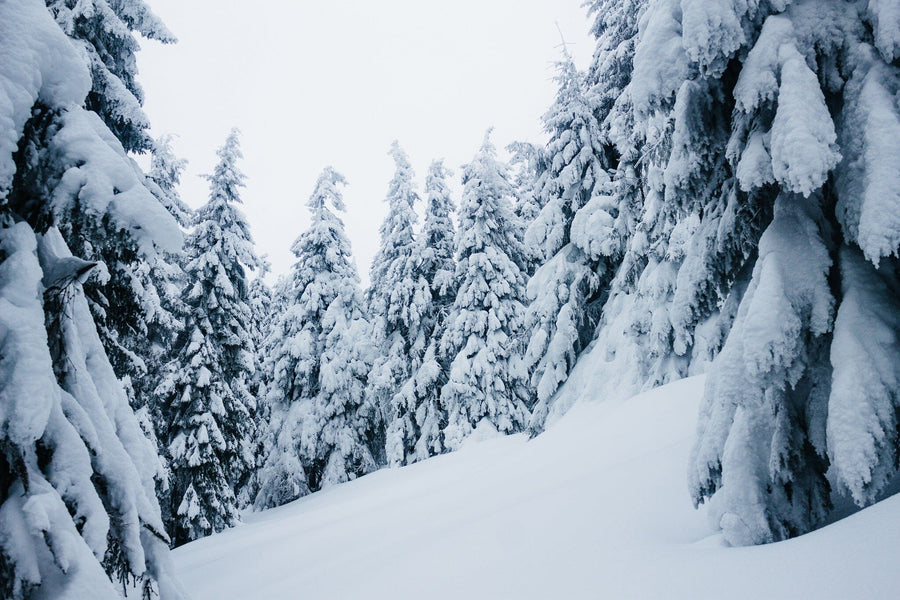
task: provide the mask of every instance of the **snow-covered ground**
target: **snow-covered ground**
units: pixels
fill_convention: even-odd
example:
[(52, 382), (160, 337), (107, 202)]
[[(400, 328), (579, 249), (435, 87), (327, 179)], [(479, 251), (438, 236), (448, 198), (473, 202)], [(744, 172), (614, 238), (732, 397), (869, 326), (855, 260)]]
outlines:
[(896, 496), (827, 527), (793, 540), (761, 547), (727, 548), (707, 521), (704, 510), (693, 510), (685, 487), (687, 460), (704, 379), (690, 378), (622, 402), (579, 403), (545, 434), (529, 442), (522, 436), (472, 442), (458, 452), (401, 469), (385, 470), (313, 495), (277, 509), (249, 516), (243, 526), (184, 546), (173, 554), (183, 581), (194, 600), (266, 600), (384, 598), (396, 599), (615, 598), (840, 598), (896, 598), (900, 585), (900, 496)]

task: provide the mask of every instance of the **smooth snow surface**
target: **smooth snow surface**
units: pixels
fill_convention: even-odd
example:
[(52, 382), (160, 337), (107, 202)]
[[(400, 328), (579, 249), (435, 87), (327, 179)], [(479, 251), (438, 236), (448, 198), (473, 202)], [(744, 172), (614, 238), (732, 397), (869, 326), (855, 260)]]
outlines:
[(384, 470), (306, 497), (283, 507), (248, 517), (246, 525), (187, 545), (173, 553), (183, 581), (194, 600), (263, 599), (450, 598), (730, 598), (891, 598), (900, 587), (896, 558), (900, 553), (900, 497), (894, 497), (825, 528), (796, 539), (764, 547), (726, 548), (701, 511), (692, 509), (686, 486), (687, 457), (694, 435), (703, 377), (677, 382), (623, 402), (580, 403), (546, 432), (531, 442), (520, 436), (495, 438), (464, 446), (460, 451), (400, 469)]

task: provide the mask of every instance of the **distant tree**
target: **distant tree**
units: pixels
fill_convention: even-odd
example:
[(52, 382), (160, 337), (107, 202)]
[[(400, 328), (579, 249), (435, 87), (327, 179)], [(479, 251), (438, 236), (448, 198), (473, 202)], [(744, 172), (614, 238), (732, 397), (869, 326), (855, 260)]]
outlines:
[(183, 299), (188, 308), (187, 326), (178, 346), (178, 355), (168, 368), (168, 373), (158, 391), (168, 399), (168, 449), (172, 481), (170, 512), (174, 541), (176, 545), (223, 530), (239, 521), (234, 490), (248, 477), (255, 464), (253, 438), (256, 403), (248, 388), (253, 374), (255, 350), (252, 335), (252, 314), (248, 304), (248, 286), (246, 269), (256, 267), (258, 263), (246, 220), (235, 205), (241, 202), (239, 188), (244, 186), (244, 176), (236, 165), (241, 156), (237, 131), (233, 130), (217, 153), (220, 159), (210, 179), (210, 201), (197, 212), (194, 229), (187, 241), (186, 271), (189, 283)]
[(426, 204), (424, 225), (411, 257), (415, 271), (428, 287), (427, 299), (421, 307), (417, 337), (426, 342), (423, 354), (417, 357), (409, 376), (392, 399), (393, 417), (388, 430), (388, 461), (393, 465), (409, 464), (444, 452), (443, 430), (446, 424), (446, 413), (440, 401), (440, 390), (446, 382), (450, 365), (439, 349), (440, 337), (456, 295), (455, 262), (453, 257), (455, 232), (452, 217), (455, 208), (447, 182), (449, 174), (442, 161), (434, 161), (430, 166), (426, 181)]
[(447, 412), (448, 421), (444, 431), (446, 448), (454, 451), (481, 421), (503, 433), (512, 433), (523, 430), (529, 418), (527, 379), (521, 365), (522, 315), (524, 311), (526, 255), (522, 241), (517, 236), (517, 223), (512, 207), (513, 189), (507, 178), (507, 167), (496, 158), (489, 131), (479, 152), (463, 171), (464, 194), (460, 208), (456, 250), (458, 292), (449, 316), (441, 344), (441, 353), (451, 358), (449, 377), (441, 392), (441, 401)]
[(423, 269), (421, 246), (415, 238), (413, 229), (417, 219), (415, 206), (419, 198), (414, 188), (412, 168), (404, 152), (395, 141), (390, 150), (396, 165), (396, 172), (390, 183), (386, 201), (390, 209), (381, 227), (381, 246), (373, 261), (371, 273), (371, 286), (368, 292), (373, 331), (378, 352), (368, 380), (368, 393), (380, 407), (384, 419), (386, 461), (394, 465), (404, 465), (408, 453), (413, 449), (418, 438), (414, 409), (399, 397), (402, 386), (420, 366), (429, 338), (427, 318), (431, 307), (431, 290)]
[(261, 487), (255, 501), (256, 508), (278, 506), (323, 487), (356, 478), (377, 468), (374, 457), (383, 441), (375, 435), (375, 426), (379, 421), (376, 405), (365, 395), (366, 377), (372, 362), (371, 331), (364, 312), (359, 280), (342, 222), (333, 212), (346, 210), (339, 186), (345, 183), (344, 177), (329, 167), (323, 171), (307, 204), (311, 213), (310, 227), (293, 243), (292, 250), (297, 259), (280, 295), (285, 306), (276, 319), (270, 341), (273, 374), (268, 394), (271, 413), (271, 450), (259, 478)]
[(252, 330), (251, 335), (256, 351), (254, 357), (254, 372), (248, 383), (251, 394), (256, 401), (256, 412), (250, 435), (252, 450), (253, 462), (242, 481), (238, 482), (236, 490), (239, 507), (244, 507), (252, 505), (259, 490), (259, 475), (271, 446), (269, 431), (270, 410), (266, 398), (268, 391), (270, 375), (267, 363), (269, 353), (271, 349), (270, 336), (272, 321), (278, 314), (272, 290), (264, 280), (271, 268), (266, 256), (262, 256), (259, 260), (259, 265), (256, 276), (250, 284), (248, 295), (248, 303), (251, 313)]

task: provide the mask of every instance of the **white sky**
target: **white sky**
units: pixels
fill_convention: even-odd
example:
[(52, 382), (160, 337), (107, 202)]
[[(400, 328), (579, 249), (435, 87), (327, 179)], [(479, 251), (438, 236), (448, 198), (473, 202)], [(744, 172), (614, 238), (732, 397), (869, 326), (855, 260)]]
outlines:
[(207, 200), (207, 183), (197, 175), (212, 172), (216, 151), (233, 125), (242, 130), (243, 167), (248, 177), (244, 205), (259, 252), (269, 255), (275, 275), (287, 272), (294, 261), (288, 246), (308, 225), (305, 203), (322, 168), (330, 163), (348, 179), (346, 224), (362, 279), (367, 283), (369, 264), (377, 249), (379, 225), (386, 212), (384, 198), (394, 165), (387, 154), (391, 141), (397, 138), (410, 156), (422, 192), (427, 167), (433, 158), (444, 157), (458, 180), (459, 166), (471, 159), (489, 126), (496, 126), (493, 140), (499, 149), (514, 140), (543, 141), (540, 117), (554, 98), (553, 62), (560, 57), (558, 23), (579, 66), (586, 66), (593, 49), (581, 0), (457, 0), (448, 3), (429, 0), (259, 0), (149, 0), (149, 4), (181, 41), (169, 47), (144, 40), (139, 57), (140, 79), (146, 91), (145, 107), (154, 127), (153, 134), (174, 133), (176, 153), (190, 161), (181, 189), (183, 199), (196, 208)]

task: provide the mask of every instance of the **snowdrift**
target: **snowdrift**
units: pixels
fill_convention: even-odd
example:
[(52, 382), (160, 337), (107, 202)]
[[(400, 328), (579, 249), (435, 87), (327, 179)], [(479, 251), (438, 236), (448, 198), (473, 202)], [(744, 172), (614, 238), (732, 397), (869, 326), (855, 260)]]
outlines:
[(267, 600), (381, 598), (401, 599), (524, 598), (893, 598), (900, 587), (900, 571), (895, 567), (900, 551), (900, 496), (896, 496), (801, 538), (761, 547), (727, 548), (701, 511), (692, 509), (686, 486), (687, 457), (694, 435), (704, 378), (695, 376), (621, 402), (579, 403), (542, 436), (528, 442), (522, 435), (471, 442), (458, 452), (401, 469), (383, 470), (350, 483), (336, 486), (277, 509), (247, 516), (244, 526), (183, 546), (174, 553), (183, 581), (194, 600), (261, 599)]

